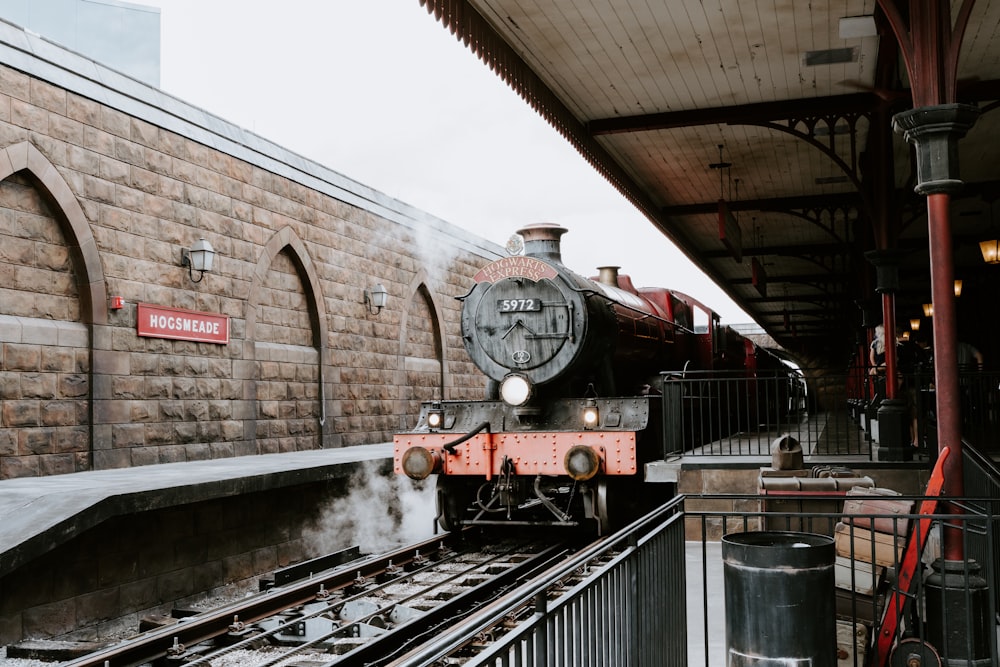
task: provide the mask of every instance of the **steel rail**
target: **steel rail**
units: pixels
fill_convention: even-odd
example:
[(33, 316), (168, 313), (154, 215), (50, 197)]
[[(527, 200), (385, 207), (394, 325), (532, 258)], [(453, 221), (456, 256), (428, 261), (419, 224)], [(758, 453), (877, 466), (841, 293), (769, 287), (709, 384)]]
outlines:
[(372, 578), (384, 572), (390, 567), (403, 567), (455, 544), (461, 539), (459, 534), (449, 532), (359, 563), (350, 564), (324, 574), (268, 591), (258, 596), (192, 617), (178, 624), (147, 632), (134, 639), (99, 650), (72, 661), (63, 663), (62, 667), (131, 667), (162, 658), (176, 651), (176, 646), (192, 646), (227, 633), (236, 616), (240, 622), (247, 624), (272, 616), (285, 609), (316, 600), (318, 591), (351, 585), (357, 576)]

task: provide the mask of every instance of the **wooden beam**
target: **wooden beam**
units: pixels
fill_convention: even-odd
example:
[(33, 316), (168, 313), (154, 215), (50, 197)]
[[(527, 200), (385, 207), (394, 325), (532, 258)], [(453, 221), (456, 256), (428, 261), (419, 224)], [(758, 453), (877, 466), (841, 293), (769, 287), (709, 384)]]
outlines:
[(722, 123), (727, 124), (755, 123), (821, 115), (826, 116), (869, 112), (882, 102), (876, 94), (865, 92), (844, 95), (718, 107), (595, 119), (585, 124), (591, 136), (669, 129)]

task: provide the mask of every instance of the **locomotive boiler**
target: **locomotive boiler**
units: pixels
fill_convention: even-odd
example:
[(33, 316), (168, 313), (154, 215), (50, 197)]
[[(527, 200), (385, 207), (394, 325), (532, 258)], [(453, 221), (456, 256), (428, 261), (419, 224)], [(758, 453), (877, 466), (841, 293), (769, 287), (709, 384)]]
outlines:
[(519, 524), (571, 526), (593, 523), (604, 534), (673, 493), (672, 484), (643, 484), (644, 465), (670, 454), (664, 431), (677, 425), (664, 424), (661, 391), (664, 371), (710, 369), (726, 359), (717, 315), (687, 295), (659, 288), (637, 290), (615, 267), (604, 267), (595, 279), (584, 278), (562, 265), (559, 240), (567, 230), (555, 224), (537, 224), (519, 229), (525, 252), (493, 261), (475, 274), (472, 287), (462, 299), (461, 334), (470, 358), (487, 378), (486, 398), (481, 401), (432, 401), (424, 404), (414, 431), (395, 435), (394, 470), (417, 480), (437, 474), (438, 521), (447, 531), (469, 524)]

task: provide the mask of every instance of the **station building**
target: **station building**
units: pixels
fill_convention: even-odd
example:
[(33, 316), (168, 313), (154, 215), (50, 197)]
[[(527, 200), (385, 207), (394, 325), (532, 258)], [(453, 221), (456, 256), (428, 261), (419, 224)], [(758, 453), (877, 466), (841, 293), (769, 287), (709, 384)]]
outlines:
[[(502, 249), (96, 62), (9, 23), (0, 23), (0, 543), (0, 644), (36, 637), (108, 638), (148, 614), (225, 585), (250, 585), (261, 575), (314, 554), (306, 533), (363, 461), (385, 464), (390, 435), (413, 425), (421, 400), (479, 398), (484, 380), (463, 351), (457, 301), (478, 269), (501, 255)], [(716, 470), (704, 470), (681, 491), (705, 492)], [(757, 277), (733, 280), (761, 291), (760, 304), (775, 304)]]
[[(6, 544), (0, 558), (0, 644), (84, 628), (82, 637), (95, 638), (180, 598), (253, 577), (311, 555), (301, 525), (343, 489), (348, 473), (328, 458), (272, 464), (199, 486), (173, 463), (262, 460), (255, 455), (298, 455), (390, 441), (393, 433), (414, 424), (421, 400), (482, 396), (483, 380), (464, 352), (459, 329), (459, 301), (474, 273), (503, 249), (130, 77), (12, 24), (0, 21), (0, 476)], [(210, 270), (199, 271), (184, 259), (206, 243), (215, 251)], [(94, 497), (69, 484), (65, 473), (83, 473), (106, 492)], [(352, 456), (388, 461), (390, 453)], [(54, 506), (42, 513), (42, 497)]]

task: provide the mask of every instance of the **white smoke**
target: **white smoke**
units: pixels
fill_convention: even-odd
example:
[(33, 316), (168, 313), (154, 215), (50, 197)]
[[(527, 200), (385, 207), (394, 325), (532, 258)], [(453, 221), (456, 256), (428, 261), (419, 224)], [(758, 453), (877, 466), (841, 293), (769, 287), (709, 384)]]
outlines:
[(310, 544), (316, 555), (326, 554), (357, 544), (363, 553), (381, 553), (396, 547), (431, 537), (434, 531), (435, 499), (433, 479), (416, 482), (402, 475), (384, 474), (382, 466), (375, 462), (367, 462), (360, 465), (352, 475), (345, 495), (333, 499), (321, 512), (315, 524), (303, 530), (303, 538)]

